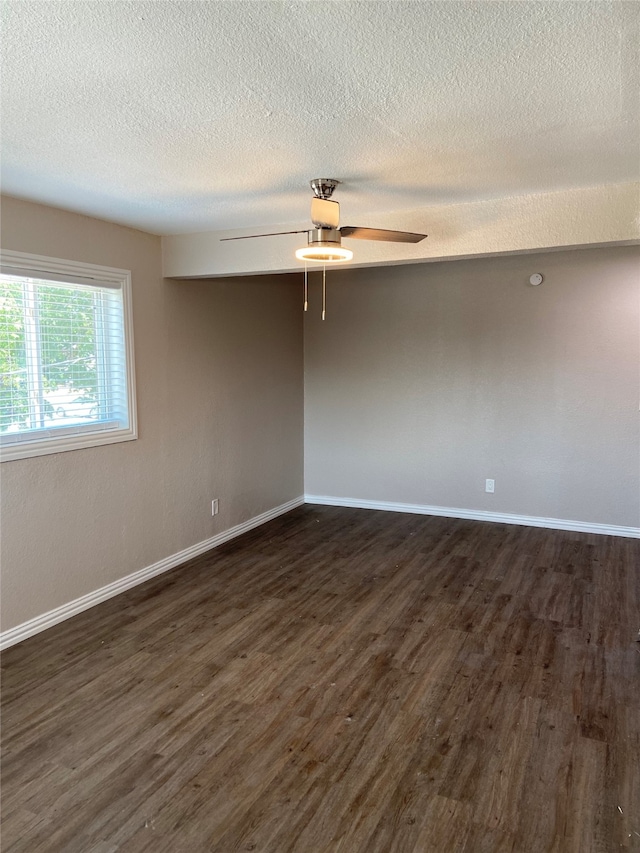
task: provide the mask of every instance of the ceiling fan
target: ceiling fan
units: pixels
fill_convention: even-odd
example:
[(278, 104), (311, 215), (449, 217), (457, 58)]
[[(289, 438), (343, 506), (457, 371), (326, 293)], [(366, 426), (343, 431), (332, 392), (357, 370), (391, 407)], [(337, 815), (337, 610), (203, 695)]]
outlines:
[(314, 196), (311, 203), (311, 218), (314, 228), (300, 230), (265, 234), (247, 235), (240, 237), (221, 238), (225, 241), (276, 236), (288, 234), (307, 233), (309, 242), (306, 247), (297, 250), (295, 254), (299, 260), (332, 263), (352, 260), (353, 252), (341, 245), (342, 237), (367, 240), (407, 243), (416, 243), (426, 238), (426, 234), (392, 230), (339, 225), (339, 203), (330, 199), (340, 180), (325, 178), (317, 178), (310, 181)]

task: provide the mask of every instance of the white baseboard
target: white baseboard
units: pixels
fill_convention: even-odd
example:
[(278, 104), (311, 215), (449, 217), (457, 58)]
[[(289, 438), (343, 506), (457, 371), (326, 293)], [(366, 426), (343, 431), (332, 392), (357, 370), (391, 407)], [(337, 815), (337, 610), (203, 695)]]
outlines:
[(381, 501), (313, 495), (305, 495), (305, 503), (311, 504), (370, 509), (485, 521), (579, 532), (601, 534), (635, 538), (640, 538), (640, 528), (619, 526), (552, 518), (538, 517), (436, 506), (409, 504)]
[(216, 535), (113, 582), (103, 587), (19, 625), (0, 634), (0, 650), (7, 648), (125, 591), (190, 560), (271, 520), (303, 504), (305, 499), (301, 496), (265, 512)]

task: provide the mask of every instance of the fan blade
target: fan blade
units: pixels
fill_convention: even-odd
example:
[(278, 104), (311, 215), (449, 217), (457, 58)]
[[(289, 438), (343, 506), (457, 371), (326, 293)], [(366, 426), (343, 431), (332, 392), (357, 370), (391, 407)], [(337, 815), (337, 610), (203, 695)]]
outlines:
[(316, 228), (324, 228), (337, 229), (339, 225), (339, 206), (338, 202), (322, 198), (313, 197), (311, 204), (311, 220)]
[(418, 243), (429, 235), (416, 233), (382, 229), (377, 229), (358, 227), (344, 226), (339, 229), (341, 236), (350, 238), (379, 241), (401, 242), (408, 243)]
[(247, 239), (251, 239), (259, 237), (263, 237), (278, 236), (283, 235), (305, 233), (309, 234), (309, 229), (304, 229), (302, 230), (270, 233), (266, 234), (246, 235), (236, 237), (226, 238), (220, 238), (220, 241), (227, 241)]

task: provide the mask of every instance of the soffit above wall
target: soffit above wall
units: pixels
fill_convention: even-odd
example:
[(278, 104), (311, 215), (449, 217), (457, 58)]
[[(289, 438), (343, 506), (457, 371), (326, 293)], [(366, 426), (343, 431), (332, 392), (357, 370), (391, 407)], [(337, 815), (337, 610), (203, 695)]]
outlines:
[(3, 7), (3, 192), (163, 234), (270, 226), (287, 222), (307, 223), (310, 177), (339, 177), (343, 217), (360, 225), (375, 215), (626, 182), (638, 178), (638, 4), (617, 2), (509, 3), (447, 2), (61, 2), (4, 2)]
[[(385, 228), (403, 228), (429, 234), (428, 238), (416, 244), (376, 242), (344, 238), (343, 245), (353, 250), (353, 260), (338, 267), (357, 267), (444, 260), (578, 247), (634, 244), (640, 242), (640, 183), (630, 183), (448, 205), (440, 205), (390, 213), (380, 213), (362, 223)], [(227, 241), (220, 238), (242, 235), (242, 230), (166, 236), (162, 238), (163, 272), (165, 277), (190, 278), (301, 271), (304, 265), (295, 258), (295, 249), (306, 244), (306, 236), (302, 234)], [(300, 223), (283, 224), (279, 230), (300, 227)], [(309, 264), (309, 270), (321, 268), (321, 264)]]

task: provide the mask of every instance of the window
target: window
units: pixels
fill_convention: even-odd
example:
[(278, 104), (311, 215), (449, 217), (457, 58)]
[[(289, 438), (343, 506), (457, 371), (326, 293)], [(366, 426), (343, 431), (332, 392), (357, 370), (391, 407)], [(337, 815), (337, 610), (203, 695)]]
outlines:
[(126, 271), (12, 252), (2, 251), (0, 270), (0, 447), (3, 461), (129, 440), (137, 437), (134, 386), (130, 272)]

